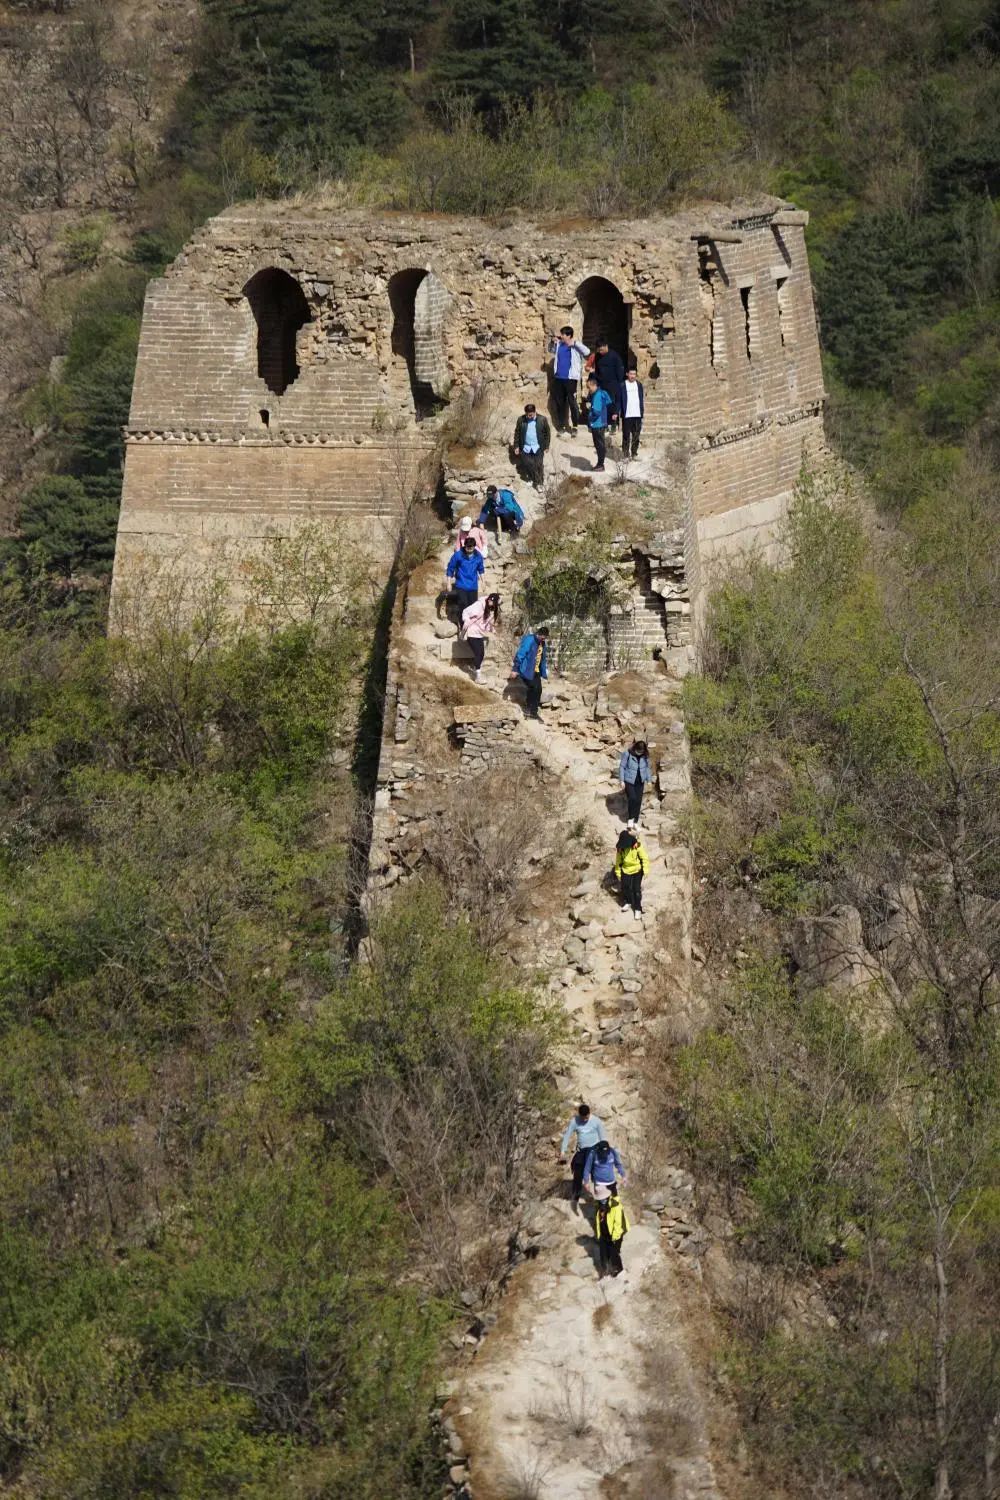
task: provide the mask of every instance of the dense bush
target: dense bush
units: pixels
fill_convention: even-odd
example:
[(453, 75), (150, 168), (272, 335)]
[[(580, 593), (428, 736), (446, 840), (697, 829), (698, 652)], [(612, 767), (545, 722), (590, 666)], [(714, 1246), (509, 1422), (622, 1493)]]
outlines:
[(0, 1483), (23, 1500), (281, 1493), (424, 1496), (441, 1482), (427, 1423), (447, 1294), (474, 1277), (486, 1286), (506, 1259), (513, 1204), (524, 1182), (524, 1134), (544, 1084), (552, 1022), (531, 991), (482, 954), (466, 921), (430, 887), (373, 916), (369, 963), (353, 969), (340, 940), (348, 915), (352, 790), (329, 756), (351, 728), (370, 623), (367, 589), (347, 559), (307, 530), (245, 580), (258, 615), (253, 633), (226, 615), (224, 591), (210, 586), (199, 600), (137, 586), (121, 607), (140, 611), (146, 631), (111, 641), (38, 613), (34, 596), (8, 582), (0, 641), (0, 699), (6, 730), (0, 750), (0, 1116), (3, 1120), (0, 1231)]
[(181, 105), (178, 136), (191, 142), (197, 159), (210, 161), (227, 129), (246, 122), (256, 146), (303, 151), (305, 158), (340, 167), (351, 143), (387, 144), (397, 137), (406, 117), (406, 101), (393, 75), (410, 60), (410, 49), (426, 24), (426, 12), (412, 0), (392, 0), (375, 12), (361, 0), (265, 0), (265, 4), (229, 0), (207, 0), (205, 28), (192, 79)]
[[(992, 1350), (1000, 1221), (989, 1172), (1000, 1137), (997, 988), (1000, 930), (996, 919), (999, 759), (995, 576), (1000, 549), (992, 467), (966, 461), (921, 501), (912, 496), (897, 533), (871, 540), (858, 509), (833, 487), (805, 480), (789, 520), (784, 570), (756, 565), (725, 583), (713, 600), (705, 656), (710, 675), (684, 684), (701, 802), (693, 825), (704, 882), (700, 908), (705, 940), (739, 959), (710, 1027), (680, 1058), (685, 1123), (693, 1151), (725, 1189), (755, 1271), (735, 1303), (729, 1358), (765, 1468), (834, 1497), (851, 1481), (873, 1495), (975, 1487), (998, 1394)], [(856, 907), (869, 942), (895, 912), (897, 939), (883, 954), (881, 978), (846, 994), (798, 988), (788, 956), (799, 952), (791, 920), (845, 904)], [(805, 1284), (821, 1294), (805, 1313), (790, 1311), (788, 1287)]]

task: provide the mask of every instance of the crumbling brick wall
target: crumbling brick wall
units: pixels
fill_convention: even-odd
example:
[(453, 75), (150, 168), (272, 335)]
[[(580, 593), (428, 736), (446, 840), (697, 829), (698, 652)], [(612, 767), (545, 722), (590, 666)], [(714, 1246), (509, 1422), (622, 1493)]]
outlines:
[(445, 344), (445, 323), (452, 299), (447, 289), (435, 275), (429, 274), (420, 281), (415, 297), (414, 318), (414, 359), (416, 379), (430, 386), (436, 396), (443, 397), (447, 395), (452, 379)]
[[(699, 585), (715, 556), (775, 524), (805, 453), (821, 447), (823, 386), (803, 230), (805, 216), (772, 198), (728, 207), (714, 205), (666, 219), (590, 226), (516, 223), (500, 228), (476, 220), (267, 205), (231, 210), (206, 225), (147, 294), (129, 428), (114, 588), (150, 559), (179, 568), (237, 572), (239, 555), (308, 518), (348, 529), (388, 566), (399, 498), (434, 445), (441, 403), (475, 380), (495, 381), (511, 418), (527, 398), (546, 400), (549, 335), (563, 323), (611, 329), (638, 367), (646, 392), (646, 442), (678, 445), (687, 456), (689, 576)], [(259, 325), (247, 287), (267, 271), (284, 272), (302, 292), (306, 319), (290, 333), (287, 385), (259, 365)]]

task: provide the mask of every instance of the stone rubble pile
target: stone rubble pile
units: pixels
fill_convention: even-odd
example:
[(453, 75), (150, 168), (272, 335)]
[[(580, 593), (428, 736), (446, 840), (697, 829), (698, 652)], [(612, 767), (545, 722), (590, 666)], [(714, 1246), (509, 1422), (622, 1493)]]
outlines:
[[(452, 737), (461, 748), (461, 764), (464, 771), (481, 771), (510, 756), (519, 738), (519, 728), (524, 716), (520, 705), (500, 701), (495, 703), (457, 705), (453, 711)], [(527, 750), (530, 755), (530, 747), (519, 747)]]
[(662, 1186), (644, 1195), (643, 1210), (656, 1216), (661, 1232), (673, 1249), (693, 1260), (699, 1259), (706, 1251), (710, 1242), (710, 1236), (705, 1226), (697, 1221), (695, 1206), (696, 1189), (694, 1179), (680, 1167), (671, 1167), (665, 1171)]

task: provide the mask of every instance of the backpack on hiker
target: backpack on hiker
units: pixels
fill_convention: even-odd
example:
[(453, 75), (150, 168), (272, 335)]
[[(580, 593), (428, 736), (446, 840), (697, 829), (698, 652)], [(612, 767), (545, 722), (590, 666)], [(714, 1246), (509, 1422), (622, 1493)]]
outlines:
[(495, 502), (495, 513), (499, 516), (507, 516), (511, 518), (518, 529), (524, 524), (524, 514), (516, 499), (515, 494), (510, 490), (505, 488), (498, 491)]

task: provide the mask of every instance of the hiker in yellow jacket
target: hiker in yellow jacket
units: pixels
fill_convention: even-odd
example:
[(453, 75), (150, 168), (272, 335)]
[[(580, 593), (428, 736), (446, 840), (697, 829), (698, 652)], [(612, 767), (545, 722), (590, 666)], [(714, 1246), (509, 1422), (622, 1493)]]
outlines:
[(619, 880), (623, 907), (631, 907), (635, 920), (642, 920), (642, 876), (648, 873), (650, 868), (649, 857), (637, 834), (629, 829), (620, 834), (617, 844), (614, 873)]
[(619, 1275), (623, 1269), (621, 1250), (623, 1239), (630, 1226), (627, 1216), (618, 1196), (616, 1188), (612, 1187), (611, 1195), (605, 1200), (598, 1203), (595, 1218), (595, 1229), (598, 1245), (601, 1275), (609, 1272), (613, 1276)]

